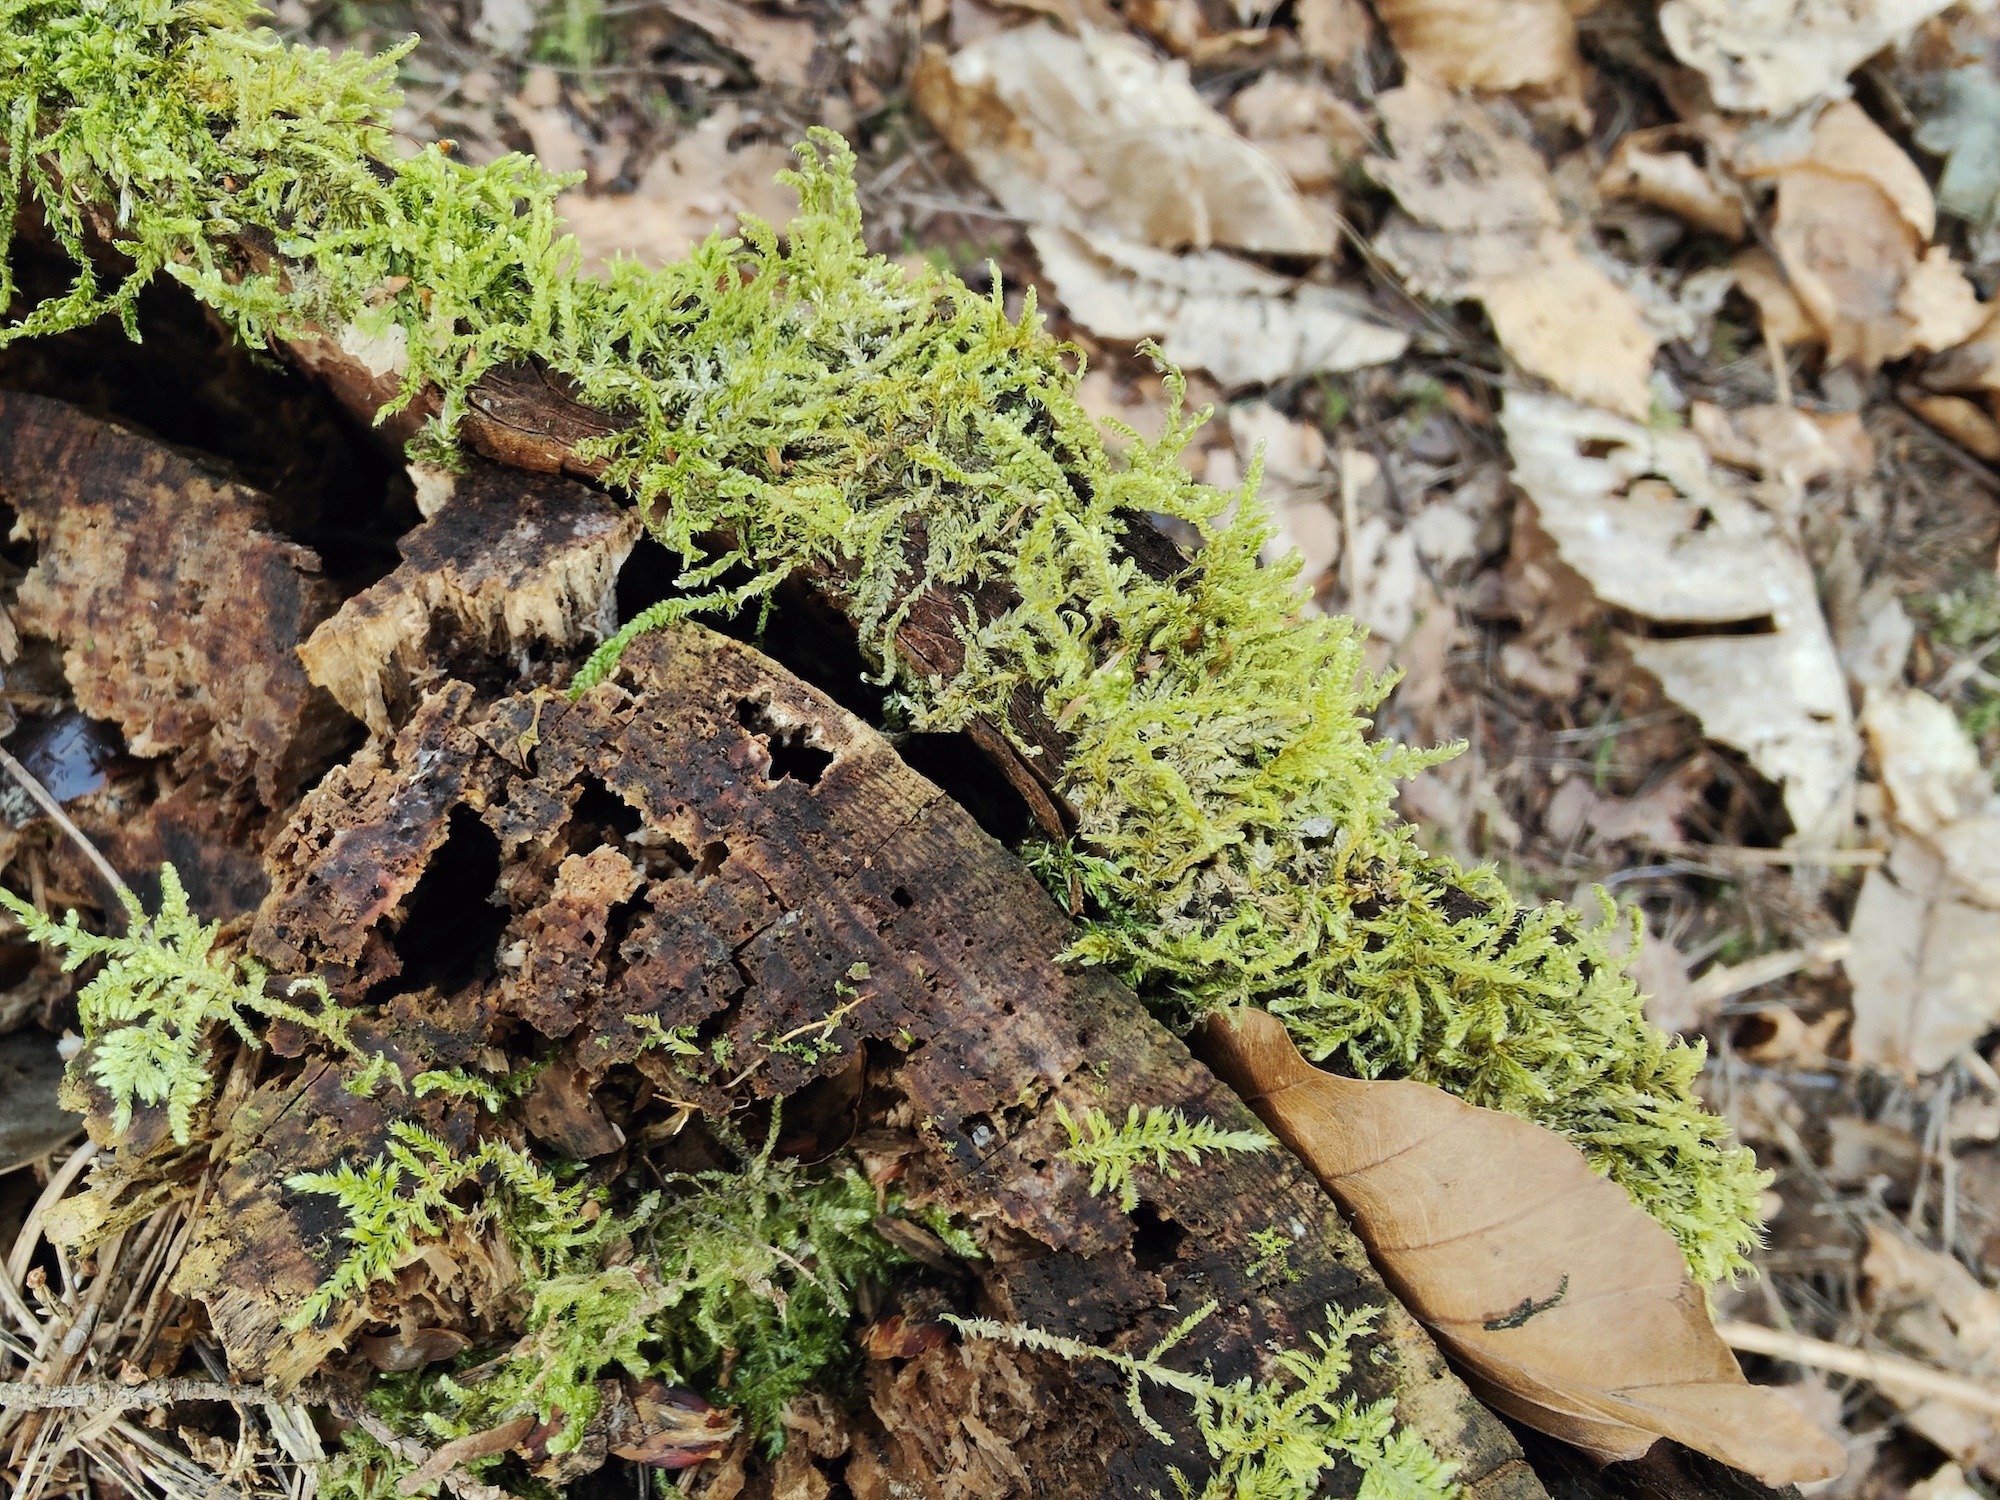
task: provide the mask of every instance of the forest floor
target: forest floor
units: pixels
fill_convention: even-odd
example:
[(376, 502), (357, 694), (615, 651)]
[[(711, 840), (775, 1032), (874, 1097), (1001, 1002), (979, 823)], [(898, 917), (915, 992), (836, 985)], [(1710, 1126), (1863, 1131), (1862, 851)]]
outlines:
[[(1465, 750), (1404, 788), (1400, 809), (1436, 848), (1495, 866), (1518, 893), (1590, 903), (1592, 886), (1643, 914), (1649, 1013), (1710, 1049), (1702, 1092), (1774, 1173), (1757, 1276), (1718, 1294), (1717, 1315), (1818, 1340), (1808, 1362), (1748, 1361), (1850, 1450), (1829, 1500), (1963, 1500), (2000, 1494), (2000, 1401), (1984, 1409), (1856, 1376), (1838, 1351), (1885, 1350), (2000, 1394), (2000, 856), (2000, 467), (2000, 11), (1871, 0), (1757, 31), (1756, 8), (1704, 0), (1608, 0), (1575, 16), (1557, 0), (1287, 0), (1264, 12), (1251, 0), (798, 0), (430, 0), (418, 5), (278, 0), (283, 34), (338, 49), (422, 39), (401, 65), (400, 133), (482, 163), (514, 149), (585, 177), (563, 206), (587, 256), (670, 260), (740, 211), (783, 222), (791, 199), (772, 179), (808, 126), (833, 126), (856, 144), (868, 241), (1036, 304), (1088, 361), (1092, 411), (1156, 433), (1166, 389), (1137, 340), (1155, 336), (1214, 416), (1182, 461), (1221, 487), (1262, 463), (1264, 504), (1305, 560), (1317, 607), (1366, 625), (1372, 662), (1403, 674), (1377, 719), (1383, 737)], [(100, 785), (89, 736), (10, 669), (7, 697), (36, 731), (7, 744), (50, 784)], [(0, 997), (0, 1031), (59, 1018), (55, 980), (43, 970)], [(46, 1179), (0, 1174), (0, 1248), (13, 1244)], [(47, 1150), (28, 1125), (0, 1172)]]

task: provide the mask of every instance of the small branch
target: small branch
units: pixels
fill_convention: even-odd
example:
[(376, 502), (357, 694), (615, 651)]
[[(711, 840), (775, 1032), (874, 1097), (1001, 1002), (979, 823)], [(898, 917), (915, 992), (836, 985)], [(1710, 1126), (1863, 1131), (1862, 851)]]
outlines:
[(1965, 1409), (2000, 1416), (2000, 1389), (1897, 1355), (1852, 1348), (1744, 1322), (1724, 1321), (1716, 1323), (1717, 1332), (1731, 1348), (1850, 1376), (1909, 1395), (1941, 1399)]
[(123, 897), (130, 894), (129, 886), (103, 855), (66, 814), (51, 793), (21, 762), (4, 749), (0, 747), (0, 767), (10, 774), (37, 805), (84, 854), (115, 894)]
[(152, 1381), (130, 1386), (107, 1382), (96, 1382), (48, 1386), (29, 1381), (0, 1381), (0, 1409), (44, 1410), (72, 1409), (96, 1412), (158, 1407), (195, 1402), (220, 1402), (261, 1406), (290, 1406), (298, 1403), (327, 1404), (331, 1393), (311, 1384), (282, 1394), (263, 1387), (190, 1378)]

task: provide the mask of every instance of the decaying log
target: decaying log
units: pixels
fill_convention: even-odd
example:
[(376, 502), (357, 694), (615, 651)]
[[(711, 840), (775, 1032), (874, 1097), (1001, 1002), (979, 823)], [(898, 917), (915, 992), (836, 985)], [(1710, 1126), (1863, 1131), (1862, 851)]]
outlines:
[(16, 607), (20, 629), (58, 641), (79, 708), (117, 724), (138, 756), (176, 755), (179, 775), (212, 774), (225, 782), (252, 781), (265, 804), (278, 807), (329, 760), (346, 734), (346, 719), (308, 680), (294, 650), (340, 602), (315, 553), (273, 534), (266, 497), (219, 473), (214, 467), (122, 426), (40, 397), (0, 392), (0, 493), (39, 545), (39, 559), (22, 583)]
[[(1021, 865), (862, 722), (751, 649), (689, 626), (636, 643), (617, 676), (572, 704), (545, 690), (486, 695), (454, 680), (427, 694), (394, 738), (376, 741), (310, 793), (269, 854), (273, 884), (251, 941), (279, 970), (317, 969), (350, 1001), (388, 999), (369, 1039), (408, 1065), (440, 1066), (535, 1032), (557, 1046), (566, 1095), (523, 1117), (564, 1149), (617, 1161), (629, 1092), (597, 1083), (636, 1069), (662, 1094), (720, 1110), (784, 1094), (801, 1101), (865, 1074), (845, 1129), (902, 1171), (899, 1187), (970, 1218), (990, 1257), (974, 1266), (981, 1310), (1119, 1348), (1145, 1349), (1199, 1304), (1220, 1304), (1187, 1358), (1230, 1380), (1323, 1329), (1329, 1308), (1380, 1307), (1380, 1327), (1357, 1351), (1355, 1381), (1462, 1464), (1471, 1495), (1540, 1500), (1541, 1490), (1503, 1426), (1468, 1394), (1376, 1277), (1330, 1201), (1289, 1155), (1211, 1156), (1176, 1180), (1146, 1173), (1140, 1211), (1127, 1217), (1066, 1159), (1054, 1109), (1166, 1104), (1232, 1128), (1253, 1128), (1248, 1112), (1108, 974), (1061, 965), (1068, 920)], [(886, 1494), (884, 1475), (927, 1494), (968, 1493), (961, 1465), (986, 1466), (990, 1495), (1141, 1495), (1170, 1489), (1169, 1462), (1195, 1473), (1202, 1451), (1183, 1410), (1155, 1402), (1177, 1445), (1154, 1444), (1098, 1371), (930, 1338), (878, 1363), (871, 1393), (879, 1417), (843, 1451), (856, 1493)], [(178, 1284), (207, 1303), (238, 1376), (302, 1377), (361, 1313), (301, 1347), (280, 1325), (335, 1250), (329, 1199), (286, 1190), (283, 1178), (372, 1148), (403, 1099), (355, 1100), (315, 1063), (238, 1109), (231, 1163)], [(731, 1039), (740, 1076), (691, 1082), (646, 1049), (630, 1014)], [(457, 1248), (410, 1268), (390, 1296), (421, 1299), (423, 1321), (478, 1323), (477, 1291), (435, 1279)], [(808, 1028), (834, 1045), (819, 1058), (765, 1045)], [(1260, 1255), (1248, 1236), (1276, 1227), (1294, 1246), (1282, 1262)]]

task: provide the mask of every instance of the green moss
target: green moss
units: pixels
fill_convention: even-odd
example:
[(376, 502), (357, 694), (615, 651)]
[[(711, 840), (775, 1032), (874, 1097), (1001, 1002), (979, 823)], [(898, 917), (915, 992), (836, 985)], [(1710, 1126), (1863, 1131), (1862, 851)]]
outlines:
[[(602, 1402), (598, 1382), (621, 1374), (699, 1389), (740, 1416), (774, 1450), (783, 1444), (782, 1412), (789, 1400), (852, 1358), (847, 1332), (855, 1287), (890, 1273), (904, 1257), (875, 1232), (876, 1193), (857, 1171), (813, 1171), (774, 1156), (775, 1118), (768, 1139), (736, 1169), (669, 1175), (625, 1216), (605, 1212), (603, 1194), (561, 1184), (518, 1149), (494, 1139), (461, 1159), (420, 1130), (405, 1125), (384, 1157), (366, 1167), (294, 1177), (289, 1187), (337, 1196), (348, 1216), (347, 1253), (292, 1324), (296, 1328), (395, 1271), (418, 1240), (438, 1234), (446, 1221), (486, 1213), (504, 1230), (522, 1267), (523, 1333), (501, 1358), (466, 1355), (476, 1375), (430, 1372), (382, 1386), (376, 1408), (403, 1434), (431, 1444), (491, 1428), (527, 1413), (558, 1429), (547, 1441), (552, 1454), (577, 1448)], [(373, 1441), (349, 1452), (340, 1482), (363, 1487), (401, 1459)], [(494, 1189), (473, 1209), (455, 1201), (463, 1189), (489, 1178)]]
[(1362, 1473), (1355, 1500), (1456, 1500), (1455, 1464), (1440, 1460), (1419, 1436), (1395, 1425), (1390, 1398), (1363, 1407), (1354, 1396), (1339, 1393), (1350, 1368), (1349, 1344), (1372, 1323), (1376, 1309), (1338, 1315), (1325, 1335), (1313, 1335), (1314, 1349), (1288, 1350), (1275, 1355), (1276, 1375), (1261, 1382), (1247, 1375), (1225, 1386), (1204, 1372), (1176, 1371), (1162, 1359), (1215, 1310), (1212, 1303), (1187, 1318), (1143, 1356), (1121, 1353), (1021, 1325), (982, 1319), (949, 1318), (964, 1334), (1056, 1355), (1072, 1362), (1108, 1364), (1127, 1375), (1127, 1402), (1136, 1420), (1158, 1441), (1170, 1445), (1173, 1439), (1148, 1411), (1143, 1393), (1151, 1385), (1187, 1398), (1213, 1468), (1198, 1492), (1177, 1467), (1171, 1470), (1184, 1500), (1311, 1500), (1319, 1493), (1321, 1476), (1344, 1460)]
[(1088, 1108), (1079, 1122), (1059, 1100), (1055, 1110), (1069, 1140), (1062, 1156), (1091, 1170), (1090, 1192), (1094, 1196), (1109, 1190), (1118, 1192), (1121, 1209), (1130, 1214), (1139, 1203), (1139, 1189), (1132, 1173), (1150, 1161), (1154, 1170), (1176, 1180), (1180, 1176), (1174, 1157), (1196, 1166), (1204, 1153), (1266, 1151), (1276, 1143), (1261, 1131), (1222, 1131), (1212, 1120), (1189, 1121), (1180, 1111), (1154, 1106), (1142, 1118), (1138, 1105), (1131, 1105), (1123, 1125), (1115, 1123), (1102, 1109)]
[[(1060, 781), (1081, 822), (1074, 844), (1036, 851), (1036, 867), (1085, 922), (1076, 957), (1113, 966), (1176, 1024), (1231, 1004), (1262, 1004), (1284, 1017), (1311, 1056), (1365, 1076), (1411, 1076), (1560, 1129), (1678, 1237), (1698, 1277), (1725, 1275), (1753, 1241), (1759, 1173), (1688, 1093), (1701, 1054), (1650, 1029), (1607, 930), (1557, 905), (1525, 910), (1495, 877), (1426, 853), (1389, 812), (1396, 780), (1441, 757), (1373, 743), (1368, 718), (1389, 685), (1366, 675), (1351, 624), (1299, 615), (1295, 567), (1258, 568), (1268, 528), (1257, 507), (1190, 481), (1176, 459), (1194, 429), (1178, 403), (1157, 443), (1116, 429), (1117, 457), (1076, 398), (1080, 362), (1039, 324), (931, 269), (913, 273), (865, 253), (845, 145), (822, 132), (793, 176), (803, 207), (785, 242), (758, 221), (658, 271), (620, 263), (601, 279), (580, 277), (552, 207), (563, 182), (519, 156), (470, 170), (435, 148), (395, 162), (386, 137), (390, 59), (329, 58), (245, 29), (245, 0), (0, 0), (0, 102), (9, 123), (6, 194), (34, 197), (80, 266), (72, 293), (30, 310), (5, 339), (130, 312), (139, 285), (167, 274), (222, 312), (251, 344), (350, 323), (407, 349), (407, 396), (434, 386), (441, 406), (427, 445), (446, 455), (472, 385), (496, 365), (538, 359), (575, 382), (580, 398), (632, 422), (598, 447), (608, 482), (635, 495), (654, 534), (687, 561), (686, 591), (740, 609), (799, 566), (826, 565), (851, 579), (850, 612), (911, 725), (950, 729), (1025, 692), (1074, 738)], [(993, 578), (1011, 583), (1019, 604), (966, 633), (966, 668), (951, 681), (926, 680), (897, 659), (892, 638), (916, 583), (964, 591)], [(1152, 581), (1121, 550), (1127, 516), (1150, 511), (1181, 518), (1206, 540), (1180, 577)], [(133, 261), (128, 277), (102, 286), (84, 251), (91, 208)], [(719, 593), (717, 579), (741, 563), (753, 581)], [(706, 556), (701, 537), (732, 535), (735, 551)], [(273, 246), (285, 263), (253, 262), (244, 244)]]
[(111, 1097), (115, 1132), (127, 1129), (135, 1106), (165, 1106), (174, 1140), (185, 1147), (191, 1140), (195, 1112), (212, 1096), (215, 1081), (209, 1040), (218, 1028), (228, 1028), (251, 1048), (262, 1044), (250, 1020), (286, 1019), (318, 1035), (336, 1051), (352, 1051), (346, 1032), (351, 1015), (331, 1001), (323, 982), (299, 980), (288, 985), (289, 995), (310, 995), (318, 1004), (310, 1010), (268, 993), (269, 973), (253, 960), (217, 951), (220, 923), (204, 924), (194, 916), (178, 874), (171, 864), (161, 866), (161, 908), (149, 918), (135, 894), (121, 891), (127, 929), (123, 936), (102, 936), (83, 929), (75, 909), (59, 924), (13, 893), (0, 889), (0, 902), (22, 922), (26, 938), (60, 950), (65, 972), (99, 961), (104, 965), (78, 993), (79, 1020), (85, 1044), (80, 1067)]

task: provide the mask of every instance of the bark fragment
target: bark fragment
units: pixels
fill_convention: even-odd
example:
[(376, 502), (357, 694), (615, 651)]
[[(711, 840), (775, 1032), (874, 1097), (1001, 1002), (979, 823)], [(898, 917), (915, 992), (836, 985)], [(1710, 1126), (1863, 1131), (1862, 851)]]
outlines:
[(385, 579), (347, 601), (334, 617), (320, 624), (299, 652), (312, 679), (377, 734), (386, 733), (420, 688), (487, 656), (509, 661), (541, 645), (563, 647), (602, 640), (616, 628), (615, 576), (640, 533), (637, 516), (578, 484), (482, 466), (458, 478), (444, 507), (398, 543), (404, 562)]
[(114, 423), (40, 397), (0, 392), (0, 491), (39, 546), (38, 562), (22, 583), (15, 617), (22, 630), (60, 642), (67, 676), (84, 713), (117, 723), (138, 756), (176, 754), (183, 775), (206, 769), (227, 782), (250, 780), (270, 807), (283, 804), (335, 749), (343, 729), (333, 704), (314, 690), (295, 654), (297, 645), (339, 602), (314, 553), (272, 534), (267, 497), (228, 478), (213, 467)]

